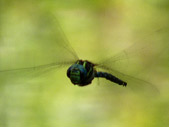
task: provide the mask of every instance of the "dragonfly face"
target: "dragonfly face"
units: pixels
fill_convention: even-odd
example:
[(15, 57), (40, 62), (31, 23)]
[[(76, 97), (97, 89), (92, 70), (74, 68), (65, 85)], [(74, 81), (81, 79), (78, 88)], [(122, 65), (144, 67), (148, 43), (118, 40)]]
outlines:
[(71, 70), (70, 74), (70, 78), (73, 83), (76, 84), (80, 83), (81, 82), (80, 78), (81, 80), (80, 75), (81, 73), (79, 69), (77, 68), (75, 68)]
[(77, 64), (72, 65), (69, 69), (68, 68), (67, 75), (70, 79), (73, 84), (81, 84), (82, 82), (86, 76), (87, 72), (85, 68), (81, 65)]

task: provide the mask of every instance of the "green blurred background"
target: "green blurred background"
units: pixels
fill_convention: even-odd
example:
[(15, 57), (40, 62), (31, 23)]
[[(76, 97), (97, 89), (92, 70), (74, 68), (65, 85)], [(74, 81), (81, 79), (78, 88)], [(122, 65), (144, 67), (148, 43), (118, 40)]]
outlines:
[[(169, 84), (168, 54), (169, 42), (169, 1), (165, 0), (85, 0), (43, 0), (39, 1), (31, 0), (4, 0), (0, 0), (0, 70), (28, 67), (32, 67), (53, 62), (65, 62), (75, 60), (75, 58), (65, 47), (72, 49), (69, 45), (63, 42), (64, 34), (59, 31), (59, 23), (71, 45), (81, 59), (87, 59), (95, 62), (103, 60), (125, 49), (136, 42), (136, 50), (144, 45), (151, 46), (147, 54), (141, 53), (135, 64), (129, 61), (129, 65), (122, 64), (117, 67), (123, 67), (123, 71), (137, 77), (140, 77), (151, 82), (158, 88), (159, 94), (155, 94), (150, 88), (149, 96), (144, 96), (126, 88), (115, 85), (108, 85), (102, 81), (99, 82), (95, 79), (92, 84), (86, 87), (80, 87), (72, 85), (66, 75), (66, 71), (69, 66), (40, 69), (13, 71), (0, 73), (0, 127), (92, 127), (164, 127), (169, 127), (169, 96), (168, 92)], [(136, 65), (140, 66), (138, 61), (144, 61), (144, 64), (138, 69)], [(137, 75), (138, 70), (143, 75)]]

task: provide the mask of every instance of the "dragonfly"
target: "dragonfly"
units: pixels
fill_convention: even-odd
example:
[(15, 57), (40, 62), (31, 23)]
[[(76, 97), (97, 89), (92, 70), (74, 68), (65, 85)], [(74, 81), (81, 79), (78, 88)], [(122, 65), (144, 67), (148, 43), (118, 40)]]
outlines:
[[(61, 67), (67, 67), (67, 76), (74, 85), (82, 86), (86, 86), (93, 83), (91, 82), (96, 78), (103, 78), (113, 84), (113, 83), (118, 85), (131, 87), (133, 83), (135, 87), (140, 86), (150, 86), (152, 87), (151, 83), (135, 77), (125, 74), (117, 69), (120, 68), (115, 68), (114, 63), (118, 63), (120, 61), (128, 59), (131, 56), (136, 56), (141, 54), (147, 50), (151, 49), (151, 44), (147, 43), (147, 45), (140, 45), (137, 43), (135, 43), (128, 48), (122, 51), (111, 57), (101, 61), (97, 63), (86, 60), (80, 59), (76, 52), (72, 47), (62, 29), (57, 20), (58, 19), (54, 20), (50, 18), (43, 18), (39, 17), (38, 22), (31, 21), (32, 25), (34, 28), (34, 32), (28, 30), (26, 33), (21, 32), (21, 37), (24, 33), (28, 37), (25, 42), (18, 42), (17, 39), (14, 39), (12, 45), (8, 45), (1, 48), (1, 59), (9, 57), (6, 61), (1, 60), (0, 69), (0, 74), (8, 72), (24, 71), (33, 70), (38, 70), (38, 69), (42, 70), (49, 69), (49, 70), (58, 69)], [(98, 69), (104, 70), (99, 72)], [(157, 34), (153, 34), (154, 38)]]
[(109, 73), (105, 72), (97, 72), (95, 68), (94, 69), (95, 64), (93, 64), (93, 63), (86, 60), (77, 60), (67, 71), (67, 75), (70, 79), (72, 83), (76, 85), (76, 84), (80, 86), (85, 86), (89, 84), (91, 84), (92, 80), (96, 77), (98, 78), (101, 77), (106, 79), (110, 81), (120, 85), (127, 86), (127, 83), (124, 81), (120, 79)]

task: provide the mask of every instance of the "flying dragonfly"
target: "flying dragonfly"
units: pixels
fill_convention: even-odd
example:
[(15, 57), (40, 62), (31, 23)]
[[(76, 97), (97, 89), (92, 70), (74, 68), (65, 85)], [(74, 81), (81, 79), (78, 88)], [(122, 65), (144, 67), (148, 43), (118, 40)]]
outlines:
[(120, 85), (127, 86), (127, 82), (124, 81), (120, 79), (109, 73), (105, 72), (97, 72), (95, 68), (94, 68), (96, 64), (93, 64), (93, 63), (86, 60), (77, 60), (67, 71), (67, 75), (70, 79), (72, 83), (76, 85), (76, 84), (80, 86), (85, 86), (89, 84), (91, 84), (92, 80), (97, 77), (97, 78), (102, 77), (110, 81)]
[[(38, 22), (30, 21), (30, 22), (34, 28), (34, 33), (31, 31), (27, 31), (27, 33), (21, 32), (21, 36), (27, 36), (28, 38), (32, 38), (32, 40), (28, 39), (28, 41), (24, 42), (18, 42), (17, 40), (13, 39), (15, 43), (12, 43), (13, 45), (1, 47), (4, 50), (1, 50), (1, 56), (8, 57), (7, 61), (1, 61), (0, 73), (8, 72), (12, 72), (26, 70), (46, 69), (46, 68), (50, 70), (57, 69), (62, 66), (67, 66), (68, 68), (67, 72), (67, 76), (74, 85), (83, 86), (88, 85), (92, 83), (93, 79), (98, 78), (103, 78), (109, 81), (122, 86), (130, 86), (130, 82), (136, 85), (141, 84), (145, 86), (151, 85), (151, 83), (145, 81), (122, 73), (121, 71), (118, 71), (118, 68), (114, 68), (113, 63), (126, 59), (132, 55), (136, 56), (145, 50), (143, 47), (136, 44), (133, 45), (119, 53), (114, 56), (104, 60), (98, 63), (91, 62), (87, 60), (80, 60), (75, 50), (71, 46), (68, 40), (62, 30), (57, 20), (53, 20), (53, 18), (47, 18), (43, 19), (39, 16)], [(150, 47), (149, 42), (148, 45), (143, 46), (145, 47)], [(105, 71), (98, 71), (99, 68)], [(11, 56), (8, 54), (11, 53)], [(156, 34), (153, 35), (156, 36)]]

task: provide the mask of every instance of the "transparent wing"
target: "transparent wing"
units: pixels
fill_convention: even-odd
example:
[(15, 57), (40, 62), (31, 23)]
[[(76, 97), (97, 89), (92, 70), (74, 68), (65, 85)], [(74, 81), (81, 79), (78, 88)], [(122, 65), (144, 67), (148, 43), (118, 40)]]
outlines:
[[(109, 58), (102, 61), (101, 60), (99, 64), (97, 64), (97, 68), (110, 73), (119, 78), (127, 82), (128, 83), (128, 87), (135, 91), (147, 91), (147, 93), (150, 93), (150, 91), (154, 91), (158, 92), (158, 91), (155, 86), (145, 80), (139, 79), (141, 78), (135, 78), (141, 75), (145, 70), (149, 70), (152, 66), (158, 62), (158, 56), (159, 58), (166, 49), (167, 49), (169, 41), (166, 39), (168, 35), (168, 30), (164, 29), (160, 29), (153, 32), (155, 33), (148, 34), (142, 39), (140, 39), (141, 41), (136, 42), (128, 48), (117, 54)], [(144, 74), (142, 77), (144, 78)]]
[[(15, 71), (27, 70), (31, 69), (33, 70), (53, 67), (57, 67), (59, 65), (67, 65), (72, 63), (78, 59), (77, 55), (67, 40), (60, 26), (57, 21), (56, 17), (49, 12), (45, 12), (37, 9), (35, 12), (32, 12), (31, 9), (23, 9), (24, 13), (22, 12), (18, 12), (16, 16), (12, 18), (12, 14), (8, 14), (4, 19), (4, 22), (1, 22), (1, 25), (5, 28), (1, 30), (1, 34), (0, 53), (0, 72)], [(23, 15), (24, 14), (24, 19), (23, 17), (22, 19)]]
[(133, 45), (132, 45), (127, 48), (123, 50), (111, 57), (100, 61), (98, 65), (99, 66), (104, 66), (115, 69), (121, 72), (128, 74), (137, 73), (137, 74), (144, 69), (146, 69), (152, 65), (158, 62), (158, 58), (167, 50), (169, 42), (168, 38), (169, 32), (168, 34), (169, 30), (166, 28), (162, 28), (155, 31), (151, 33), (145, 33), (145, 35), (139, 37), (134, 41)]

